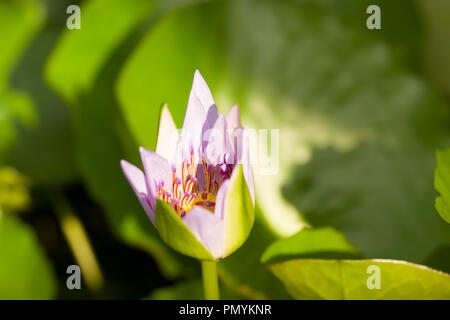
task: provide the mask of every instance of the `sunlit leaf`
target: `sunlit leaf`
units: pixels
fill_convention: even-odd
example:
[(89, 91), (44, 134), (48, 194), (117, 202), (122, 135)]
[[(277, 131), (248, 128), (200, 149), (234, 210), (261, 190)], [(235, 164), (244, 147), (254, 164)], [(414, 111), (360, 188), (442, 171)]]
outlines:
[(123, 1), (94, 0), (83, 2), (80, 6), (82, 14), (82, 22), (81, 29), (66, 30), (52, 54), (46, 70), (46, 75), (51, 84), (71, 103), (75, 103), (81, 94), (91, 89), (98, 74), (112, 54), (129, 35), (131, 31), (138, 27), (149, 14), (154, 6), (154, 1), (139, 0)]
[(278, 261), (289, 260), (303, 257), (328, 258), (352, 258), (361, 257), (359, 251), (347, 240), (344, 235), (331, 228), (321, 228), (319, 229), (305, 229), (288, 238), (278, 240), (269, 246), (263, 254), (261, 259), (262, 263), (273, 263)]
[[(450, 275), (427, 267), (402, 261), (390, 260), (333, 260), (311, 259), (295, 259), (269, 265), (270, 270), (284, 283), (289, 293), (296, 299), (413, 299), (450, 299)], [(375, 281), (371, 277), (376, 276), (376, 273), (379, 267), (380, 286), (378, 290)]]
[(342, 234), (331, 228), (322, 228), (320, 229), (306, 229), (291, 237), (277, 241), (266, 250), (262, 259), (268, 267), (283, 283), (290, 294), (297, 299), (450, 299), (450, 275), (427, 267), (402, 261), (376, 259), (372, 260), (357, 260), (360, 256), (357, 251)]
[(175, 121), (180, 128), (185, 112), (194, 71), (199, 68), (213, 91), (218, 86), (219, 61), (224, 58), (223, 46), (218, 35), (223, 35), (223, 13), (219, 10), (223, 5), (207, 4), (183, 9), (167, 14), (153, 27), (127, 62), (121, 73), (117, 87), (118, 96), (125, 119), (134, 137), (139, 145), (152, 149), (156, 140), (157, 131), (152, 129), (157, 127), (159, 106), (164, 102), (168, 104)]

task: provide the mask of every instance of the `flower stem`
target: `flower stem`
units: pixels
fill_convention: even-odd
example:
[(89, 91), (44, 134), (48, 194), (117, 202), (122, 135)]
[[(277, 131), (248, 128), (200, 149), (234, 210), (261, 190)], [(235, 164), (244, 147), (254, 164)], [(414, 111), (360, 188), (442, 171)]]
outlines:
[(218, 285), (217, 266), (216, 262), (210, 261), (201, 261), (202, 269), (203, 280), (204, 292), (204, 296), (205, 300), (219, 300), (219, 289)]

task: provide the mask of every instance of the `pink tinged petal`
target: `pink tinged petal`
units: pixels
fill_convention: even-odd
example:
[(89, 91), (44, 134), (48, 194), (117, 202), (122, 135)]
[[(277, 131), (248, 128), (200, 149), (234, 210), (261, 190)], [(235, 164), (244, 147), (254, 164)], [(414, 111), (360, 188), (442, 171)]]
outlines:
[(185, 115), (181, 136), (178, 144), (176, 153), (177, 161), (180, 161), (187, 158), (191, 152), (193, 152), (196, 163), (199, 163), (200, 158), (199, 153), (204, 145), (202, 139), (204, 131), (212, 128), (218, 116), (218, 112), (210, 90), (205, 81), (198, 70), (196, 70), (194, 76), (192, 87), (189, 97), (188, 104)]
[[(172, 168), (167, 160), (156, 153), (146, 149), (144, 147), (140, 147), (141, 160), (143, 164), (146, 178), (145, 181), (147, 186), (148, 192), (155, 195), (157, 190), (157, 185), (163, 182), (167, 191), (171, 188), (172, 182)], [(154, 199), (150, 199), (153, 207), (156, 205)]]
[(182, 148), (179, 152), (183, 151), (187, 154), (189, 154), (191, 148), (197, 151), (201, 144), (201, 139), (202, 129), (205, 122), (206, 116), (206, 112), (200, 102), (197, 96), (192, 92), (191, 93), (186, 111), (182, 129), (180, 139), (179, 145), (178, 146)]
[(227, 152), (230, 156), (229, 159), (234, 159), (234, 151), (230, 134), (227, 129), (227, 124), (224, 115), (220, 114), (218, 118), (213, 127), (205, 133), (205, 137), (207, 140), (207, 144), (205, 149), (205, 153), (207, 158), (210, 163), (214, 164), (223, 163), (224, 157)]
[(154, 195), (147, 192), (145, 177), (142, 171), (138, 168), (125, 160), (121, 160), (120, 164), (123, 172), (133, 190), (151, 221), (155, 226), (155, 220), (154, 205), (152, 209), (149, 203), (155, 203)]
[(193, 96), (197, 97), (198, 100), (203, 107), (206, 114), (208, 112), (210, 107), (215, 104), (215, 103), (210, 90), (204, 79), (200, 73), (197, 69), (194, 74), (193, 84), (192, 87), (190, 97)]
[(183, 219), (183, 222), (212, 255), (216, 259), (223, 257), (224, 253), (224, 221), (208, 210), (199, 206), (194, 206), (186, 215)]
[(213, 128), (219, 116), (219, 114), (216, 105), (211, 105), (208, 110), (207, 113), (205, 121), (202, 128), (202, 134), (201, 132), (202, 138), (202, 148), (205, 149), (208, 143), (207, 138), (206, 140), (209, 130)]
[(227, 126), (229, 130), (234, 130), (242, 127), (240, 115), (240, 110), (238, 105), (236, 104), (237, 105), (233, 105), (228, 112), (227, 111), (226, 118)]
[(166, 104), (161, 109), (159, 126), (158, 133), (158, 138), (156, 148), (156, 153), (169, 160), (170, 161), (174, 161), (174, 159), (177, 142), (179, 138), (179, 134), (174, 121), (170, 112)]
[(228, 179), (224, 182), (223, 182), (218, 191), (216, 196), (215, 215), (219, 218), (223, 220), (224, 220), (224, 215), (225, 201), (229, 186), (230, 182), (230, 179)]

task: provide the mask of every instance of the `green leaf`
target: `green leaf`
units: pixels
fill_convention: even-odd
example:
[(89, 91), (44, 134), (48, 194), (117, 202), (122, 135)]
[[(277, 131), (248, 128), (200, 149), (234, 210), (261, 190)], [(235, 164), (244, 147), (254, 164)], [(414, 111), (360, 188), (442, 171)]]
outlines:
[(431, 199), (436, 196), (432, 186), (433, 162), (432, 153), (419, 147), (393, 148), (380, 143), (366, 143), (351, 151), (342, 153), (329, 149), (316, 152), (310, 163), (297, 169), (291, 177), (291, 181), (283, 190), (285, 194), (303, 213), (313, 225), (318, 227), (329, 225), (343, 232), (354, 245), (368, 258), (378, 258), (399, 259), (417, 262), (421, 261), (437, 246), (450, 241), (448, 226), (434, 212)]
[(45, 256), (44, 251), (40, 246), (37, 238), (30, 227), (24, 224), (16, 217), (12, 215), (1, 215), (0, 220), (0, 299), (50, 299), (54, 297), (56, 292), (56, 283), (52, 268)]
[(326, 258), (352, 258), (361, 257), (360, 253), (346, 238), (343, 234), (329, 227), (315, 229), (305, 229), (288, 238), (278, 240), (269, 246), (261, 258), (262, 263), (271, 263), (303, 257)]
[(230, 179), (229, 189), (228, 189), (224, 206), (225, 228), (225, 256), (229, 255), (238, 249), (247, 239), (252, 229), (255, 218), (253, 206), (250, 193), (246, 182), (244, 178), (242, 164), (238, 164), (234, 170), (233, 175)]
[(435, 172), (435, 179), (434, 181), (436, 190), (442, 195), (437, 197), (435, 201), (435, 205), (436, 209), (443, 219), (448, 223), (450, 223), (450, 148), (443, 150), (439, 150), (436, 152), (437, 162), (437, 166)]
[(11, 90), (8, 90), (0, 94), (0, 163), (10, 156), (9, 154), (13, 148), (19, 135), (18, 130), (18, 125), (20, 124), (25, 127), (29, 127), (34, 124), (36, 116), (33, 102), (29, 98), (25, 93)]
[(450, 44), (448, 40), (450, 36), (450, 2), (443, 0), (432, 1), (420, 0), (415, 3), (420, 10), (424, 32), (424, 35), (421, 37), (423, 42), (422, 55), (422, 64), (428, 76), (448, 94), (450, 91)]
[(181, 253), (200, 260), (215, 260), (213, 256), (209, 252), (199, 241), (170, 206), (161, 200), (157, 199), (155, 215), (156, 226), (161, 237), (170, 247)]
[(219, 9), (224, 5), (210, 4), (203, 4), (177, 10), (162, 17), (148, 33), (140, 45), (127, 62), (121, 73), (117, 86), (117, 93), (125, 119), (132, 134), (139, 145), (152, 149), (157, 133), (153, 128), (157, 127), (158, 121), (157, 115), (161, 103), (165, 102), (170, 106), (170, 110), (175, 121), (180, 127), (183, 119), (195, 69), (200, 69), (212, 90), (217, 87), (218, 81), (219, 62), (223, 57), (223, 46), (217, 35), (223, 34), (223, 14)]
[[(49, 87), (44, 81), (42, 74), (45, 63), (57, 39), (66, 27), (65, 23), (60, 23), (66, 18), (65, 7), (61, 7), (58, 15), (49, 15), (44, 25), (27, 48), (18, 62), (11, 77), (11, 83), (14, 87), (23, 92), (28, 96), (35, 110), (33, 114), (33, 123), (18, 130), (17, 142), (11, 150), (7, 159), (8, 163), (13, 166), (33, 180), (33, 184), (39, 187), (65, 185), (72, 182), (78, 173), (75, 164), (73, 135), (68, 106)], [(54, 5), (49, 3), (48, 7)]]
[(20, 0), (18, 1), (4, 1), (0, 2), (0, 37), (2, 40), (2, 50), (0, 50), (0, 163), (3, 163), (5, 157), (17, 139), (17, 124), (18, 120), (28, 124), (33, 121), (35, 116), (33, 106), (29, 98), (22, 92), (15, 90), (11, 90), (10, 77), (13, 70), (25, 47), (42, 22), (43, 14), (41, 5), (37, 2), (26, 0)]
[[(427, 267), (402, 261), (388, 260), (333, 260), (311, 259), (296, 259), (268, 265), (270, 269), (284, 284), (291, 295), (297, 299), (433, 299), (450, 299), (450, 275)], [(374, 288), (370, 289), (368, 284), (374, 284), (374, 278), (378, 271), (373, 270), (379, 268), (380, 289)]]
[(0, 2), (0, 36), (2, 40), (2, 49), (0, 52), (0, 93), (7, 87), (10, 75), (17, 59), (32, 36), (37, 30), (42, 21), (43, 13), (41, 5), (35, 1), (25, 0), (19, 0), (17, 1), (4, 1)]
[(14, 169), (10, 167), (0, 167), (0, 213), (2, 209), (8, 212), (19, 212), (24, 210), (28, 208), (30, 204), (31, 197), (29, 187), (29, 180)]
[(297, 299), (450, 299), (450, 275), (427, 267), (402, 261), (376, 259), (372, 260), (356, 260), (361, 256), (356, 248), (339, 232), (330, 227), (317, 229), (306, 229), (289, 238), (280, 240), (270, 245), (263, 255), (262, 260), (268, 267), (283, 283), (290, 294)]
[(66, 30), (52, 54), (46, 69), (46, 77), (55, 89), (71, 103), (77, 102), (78, 94), (91, 89), (98, 74), (110, 56), (130, 34), (136, 28), (150, 15), (154, 6), (154, 1), (141, 0), (123, 1), (93, 0), (83, 2), (80, 6), (82, 14), (81, 30)]

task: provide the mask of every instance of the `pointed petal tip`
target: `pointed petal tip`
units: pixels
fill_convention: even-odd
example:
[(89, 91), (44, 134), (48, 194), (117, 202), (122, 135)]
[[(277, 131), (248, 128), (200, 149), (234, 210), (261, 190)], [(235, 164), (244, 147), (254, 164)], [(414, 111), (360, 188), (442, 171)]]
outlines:
[(147, 189), (145, 183), (145, 176), (141, 169), (140, 169), (126, 160), (121, 160), (120, 163), (123, 173), (128, 181), (130, 185), (133, 189), (138, 197), (140, 193), (147, 194)]
[(209, 89), (206, 82), (204, 78), (198, 69), (195, 70), (193, 81), (193, 88), (196, 88), (197, 90), (206, 88), (209, 92)]
[(161, 120), (165, 117), (169, 119), (173, 122), (173, 118), (167, 103), (163, 103), (165, 104), (161, 105), (160, 109), (159, 120), (160, 118), (159, 128), (161, 125)]
[(169, 105), (165, 102), (161, 104), (160, 109), (160, 114), (163, 114), (161, 113), (167, 111), (170, 112), (168, 106)]
[(203, 78), (199, 70), (200, 69), (195, 69), (194, 76), (194, 78), (199, 76)]
[(151, 155), (152, 153), (153, 152), (142, 146), (139, 147), (139, 151), (141, 159), (141, 160), (144, 166), (144, 168), (145, 172), (148, 168), (146, 168), (146, 159), (148, 159)]
[(134, 165), (127, 161), (123, 159), (120, 160), (120, 165), (123, 172), (125, 173), (131, 168), (135, 167)]
[(174, 157), (179, 136), (177, 128), (167, 104), (163, 104), (161, 107), (159, 116), (158, 135), (156, 145), (156, 153), (160, 155), (166, 159), (172, 161)]
[(140, 145), (139, 150), (141, 156), (142, 156), (147, 154), (151, 151), (142, 146), (141, 147)]

